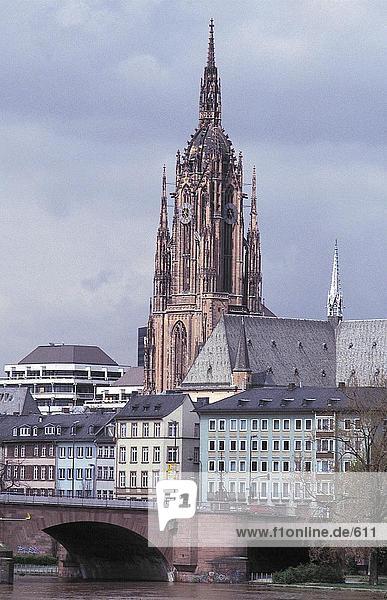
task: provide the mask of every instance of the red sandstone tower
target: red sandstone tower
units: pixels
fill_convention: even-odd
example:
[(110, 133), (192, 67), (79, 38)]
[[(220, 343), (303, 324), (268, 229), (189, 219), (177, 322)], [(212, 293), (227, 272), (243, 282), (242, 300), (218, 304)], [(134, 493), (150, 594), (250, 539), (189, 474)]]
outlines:
[(145, 389), (150, 393), (178, 387), (223, 313), (246, 313), (264, 314), (261, 298), (261, 254), (256, 202), (256, 177), (253, 171), (250, 224), (245, 238), (243, 210), (243, 177), (242, 154), (237, 158), (231, 142), (221, 125), (221, 97), (220, 80), (215, 62), (213, 24), (211, 19), (207, 62), (201, 82), (199, 109), (199, 123), (182, 155), (178, 150), (176, 164), (176, 185), (174, 194), (174, 209), (171, 233), (168, 227), (166, 174), (163, 170), (160, 222), (157, 234), (153, 297), (148, 326), (145, 353)]

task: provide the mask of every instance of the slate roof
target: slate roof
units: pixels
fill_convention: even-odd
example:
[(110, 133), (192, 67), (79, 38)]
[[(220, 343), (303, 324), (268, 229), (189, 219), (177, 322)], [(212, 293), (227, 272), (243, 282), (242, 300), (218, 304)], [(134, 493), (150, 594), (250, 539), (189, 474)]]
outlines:
[(219, 401), (197, 407), (195, 411), (202, 415), (209, 415), (217, 413), (228, 413), (235, 412), (247, 414), (289, 413), (311, 412), (315, 411), (324, 412), (338, 411), (354, 409), (364, 406), (368, 406), (374, 401), (377, 406), (385, 406), (387, 390), (379, 388), (351, 388), (339, 389), (335, 387), (297, 387), (293, 389), (286, 387), (261, 387), (247, 390)]
[(32, 396), (28, 388), (16, 386), (14, 387), (8, 386), (5, 388), (0, 388), (0, 415), (13, 415), (17, 414), (21, 415), (40, 414), (38, 406), (35, 400)]
[(144, 367), (139, 366), (137, 367), (130, 367), (124, 372), (123, 376), (114, 382), (114, 386), (143, 386), (144, 382)]
[(117, 363), (100, 348), (96, 346), (56, 344), (54, 345), (47, 345), (39, 346), (26, 356), (20, 360), (18, 364), (38, 364), (61, 363), (79, 364), (100, 365), (117, 365)]
[(116, 418), (133, 419), (162, 418), (171, 413), (183, 404), (186, 398), (190, 398), (185, 394), (182, 393), (178, 394), (167, 394), (136, 396), (132, 397), (130, 401), (118, 412)]
[[(253, 375), (253, 383), (257, 385), (285, 385), (291, 382), (304, 385), (331, 386), (336, 385), (335, 368), (336, 350), (334, 329), (328, 321), (274, 318), (255, 316), (243, 316), (248, 353), (247, 360)], [(235, 367), (240, 337), (242, 316), (224, 315), (210, 337), (184, 380), (182, 387), (201, 384), (232, 385), (232, 372)]]
[[(65, 414), (45, 415), (29, 415), (24, 418), (19, 416), (5, 416), (0, 419), (0, 441), (13, 441), (21, 439), (12, 435), (12, 431), (14, 427), (33, 426), (38, 426), (38, 436), (23, 436), (23, 440), (27, 441), (53, 441), (91, 441), (95, 439), (98, 431), (114, 418), (115, 412), (107, 412), (105, 413)], [(44, 427), (50, 424), (61, 427), (61, 434), (54, 434), (50, 435), (44, 433)], [(71, 427), (77, 421), (77, 431), (76, 435), (71, 435)]]
[(182, 385), (182, 389), (199, 388), (223, 388), (232, 386), (232, 373), (236, 365), (241, 336), (241, 323), (243, 317), (246, 339), (247, 355), (244, 359), (245, 364), (250, 366), (253, 385), (286, 385), (291, 382), (298, 385), (324, 387), (335, 386), (342, 381), (349, 385), (386, 385), (387, 373), (387, 320), (342, 321), (336, 328), (328, 321), (232, 315), (228, 314), (222, 318), (207, 341), (188, 373)]
[(379, 319), (369, 320), (342, 321), (337, 329), (336, 345), (337, 349), (337, 381), (343, 381), (350, 385), (387, 385), (387, 320)]

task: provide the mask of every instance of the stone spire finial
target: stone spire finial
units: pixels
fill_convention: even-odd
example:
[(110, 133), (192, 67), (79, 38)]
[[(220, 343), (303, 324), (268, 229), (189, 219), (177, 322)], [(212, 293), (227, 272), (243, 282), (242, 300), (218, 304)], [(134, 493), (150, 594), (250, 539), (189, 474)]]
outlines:
[(160, 229), (168, 229), (168, 225), (167, 202), (167, 187), (166, 172), (166, 168), (165, 164), (163, 165), (162, 184), (161, 204), (160, 211)]
[(214, 38), (214, 24), (212, 18), (209, 24), (209, 37), (207, 63), (204, 70), (204, 75), (201, 81), (201, 86), (199, 106), (199, 122), (200, 126), (209, 124), (220, 125), (221, 121), (221, 103), (220, 82), (215, 61)]
[(343, 299), (340, 282), (339, 271), (338, 244), (336, 239), (335, 245), (332, 272), (330, 289), (328, 294), (327, 305), (327, 314), (328, 318), (332, 317), (337, 318), (338, 321), (341, 321), (343, 317)]
[(256, 173), (256, 169), (254, 164), (253, 168), (252, 179), (252, 189), (251, 200), (250, 223), (250, 230), (256, 229), (258, 220), (257, 217), (257, 196)]

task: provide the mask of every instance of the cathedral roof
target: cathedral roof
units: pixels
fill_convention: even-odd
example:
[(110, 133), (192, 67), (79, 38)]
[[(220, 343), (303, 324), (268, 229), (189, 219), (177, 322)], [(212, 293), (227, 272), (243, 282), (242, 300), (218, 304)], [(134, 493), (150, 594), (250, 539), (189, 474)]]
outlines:
[[(286, 385), (291, 382), (308, 386), (334, 386), (342, 381), (349, 385), (383, 385), (387, 372), (387, 320), (355, 321), (341, 322), (336, 329), (327, 321), (299, 319), (271, 318), (255, 316), (243, 316), (246, 335), (248, 359), (255, 385)], [(240, 340), (241, 323), (242, 317), (237, 315), (225, 315), (207, 341), (183, 382), (183, 388), (213, 386), (223, 387), (232, 385), (232, 372), (235, 368)]]
[(197, 159), (201, 162), (204, 159), (209, 158), (214, 154), (218, 156), (221, 155), (225, 159), (229, 159), (232, 154), (232, 148), (231, 143), (221, 126), (210, 123), (197, 130), (187, 148), (187, 156), (188, 160)]

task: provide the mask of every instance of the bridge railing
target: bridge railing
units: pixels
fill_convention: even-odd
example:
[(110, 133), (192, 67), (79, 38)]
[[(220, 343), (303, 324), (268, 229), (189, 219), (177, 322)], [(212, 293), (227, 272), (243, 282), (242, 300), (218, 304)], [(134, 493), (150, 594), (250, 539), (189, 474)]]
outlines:
[(5, 493), (0, 493), (0, 504), (44, 505), (48, 505), (67, 506), (104, 508), (125, 509), (131, 509), (148, 510), (156, 507), (156, 503), (154, 499), (145, 500), (129, 499), (125, 500), (86, 498), (55, 496), (49, 496), (25, 495)]

